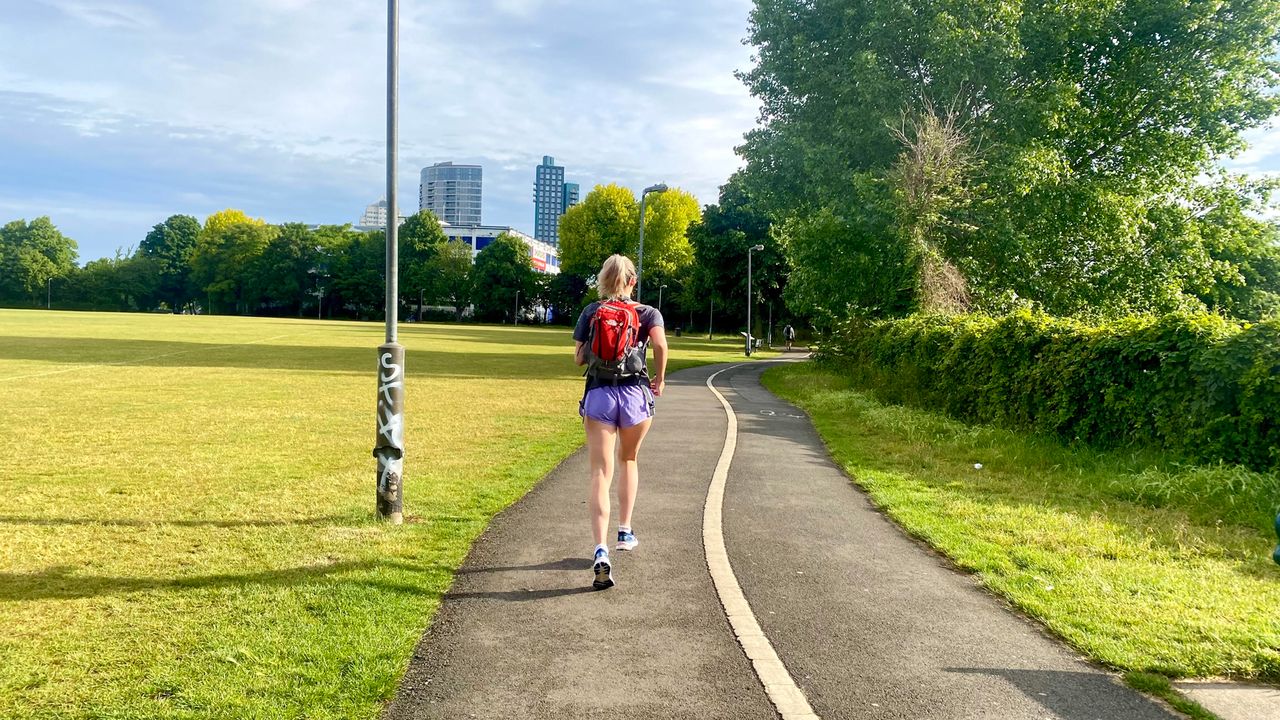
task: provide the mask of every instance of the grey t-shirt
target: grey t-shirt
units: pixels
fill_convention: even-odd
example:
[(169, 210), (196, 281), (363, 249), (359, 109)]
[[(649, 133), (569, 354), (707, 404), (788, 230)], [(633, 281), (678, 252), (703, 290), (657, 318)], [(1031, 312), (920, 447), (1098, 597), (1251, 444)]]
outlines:
[[(644, 353), (647, 359), (647, 345), (652, 327), (664, 327), (664, 321), (660, 311), (651, 306), (630, 302), (635, 308), (639, 317), (640, 325), (638, 340), (640, 344), (645, 346)], [(583, 310), (576, 324), (573, 335), (574, 341), (588, 342), (590, 333), (590, 320), (601, 304), (601, 300), (590, 304)], [(587, 389), (592, 389), (594, 377), (587, 375)], [(643, 381), (635, 380), (637, 384)]]

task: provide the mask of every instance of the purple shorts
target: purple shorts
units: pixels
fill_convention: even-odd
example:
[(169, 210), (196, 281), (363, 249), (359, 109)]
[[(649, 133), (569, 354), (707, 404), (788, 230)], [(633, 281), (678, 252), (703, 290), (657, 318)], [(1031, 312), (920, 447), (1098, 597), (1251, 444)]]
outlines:
[(614, 386), (610, 385), (593, 388), (586, 393), (580, 404), (580, 415), (621, 428), (631, 427), (653, 417), (655, 405), (653, 395), (647, 385), (634, 385)]

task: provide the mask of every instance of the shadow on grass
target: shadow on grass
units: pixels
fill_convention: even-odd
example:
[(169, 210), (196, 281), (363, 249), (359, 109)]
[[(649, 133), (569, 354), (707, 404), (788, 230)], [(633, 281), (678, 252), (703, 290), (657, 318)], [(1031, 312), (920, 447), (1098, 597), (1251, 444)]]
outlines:
[(301, 526), (319, 527), (326, 526), (347, 526), (353, 522), (353, 518), (348, 516), (328, 516), (308, 518), (248, 520), (178, 519), (64, 518), (50, 518), (7, 516), (0, 515), (0, 525), (20, 525), (44, 527), (73, 526), (95, 526), (145, 528), (165, 526), (189, 527), (243, 528)]
[(1173, 720), (1180, 717), (1139, 693), (1121, 685), (1106, 674), (1085, 672), (991, 668), (945, 668), (946, 672), (985, 675), (1003, 678), (1025, 695), (1062, 720), (1095, 720), (1099, 718), (1124, 718), (1128, 720)]
[[(120, 340), (96, 338), (56, 338), (8, 336), (0, 347), (0, 359), (32, 361), (49, 364), (171, 367), (243, 368), (261, 370), (285, 370), (336, 373), (372, 374), (377, 366), (376, 348), (250, 344), (222, 344), (153, 340)], [(563, 355), (522, 352), (523, 343), (499, 343), (511, 347), (509, 352), (476, 354), (463, 351), (407, 349), (406, 368), (410, 378), (426, 376), (467, 378), (532, 380), (573, 376), (571, 345), (566, 345)]]
[(441, 564), (420, 566), (399, 562), (361, 560), (336, 562), (241, 574), (219, 574), (180, 578), (120, 577), (76, 574), (76, 565), (57, 566), (35, 573), (0, 573), (0, 602), (39, 600), (70, 600), (154, 591), (197, 590), (250, 586), (291, 586), (318, 582), (354, 584), (404, 594), (440, 596), (414, 585), (353, 577), (334, 577), (347, 573), (387, 569), (416, 572), (449, 572), (450, 568)]

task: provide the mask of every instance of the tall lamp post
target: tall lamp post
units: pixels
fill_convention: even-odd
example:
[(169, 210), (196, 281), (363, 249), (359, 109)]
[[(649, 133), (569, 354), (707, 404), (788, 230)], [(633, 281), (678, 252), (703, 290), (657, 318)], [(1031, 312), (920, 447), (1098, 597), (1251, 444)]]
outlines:
[(378, 382), (375, 457), (377, 461), (377, 516), (395, 525), (403, 522), (402, 491), (404, 445), (404, 348), (398, 343), (397, 330), (398, 300), (398, 220), (396, 186), (398, 129), (398, 0), (388, 0), (386, 155), (386, 193), (387, 197), (385, 298), (386, 342), (378, 348)]
[(762, 244), (758, 244), (748, 248), (748, 272), (747, 317), (746, 348), (745, 355), (749, 357), (752, 353), (752, 329), (751, 318), (753, 302), (752, 289), (752, 255), (753, 251), (762, 251), (764, 248)]
[(659, 289), (659, 300), (657, 308), (659, 313), (661, 313), (662, 303), (663, 291), (669, 284), (662, 284)]
[(640, 206), (639, 227), (639, 243), (637, 269), (636, 300), (641, 300), (641, 295), (643, 271), (644, 241), (644, 220), (646, 200), (648, 194), (653, 193), (661, 193), (667, 191), (668, 187), (664, 183), (659, 183), (648, 187), (643, 190)]
[(515, 295), (515, 307), (513, 317), (513, 324), (518, 326), (519, 304), (519, 298), (520, 292), (517, 288)]

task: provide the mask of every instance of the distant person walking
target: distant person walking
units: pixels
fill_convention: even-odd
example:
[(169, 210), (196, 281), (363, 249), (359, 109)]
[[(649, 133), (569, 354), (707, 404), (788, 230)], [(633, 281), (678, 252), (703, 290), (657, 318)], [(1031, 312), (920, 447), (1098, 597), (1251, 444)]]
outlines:
[[(601, 300), (588, 305), (581, 314), (574, 331), (576, 364), (586, 366), (586, 385), (579, 412), (584, 421), (590, 465), (589, 507), (595, 544), (593, 557), (594, 589), (605, 589), (614, 585), (606, 535), (610, 512), (610, 487), (614, 470), (615, 442), (622, 443), (617, 455), (622, 467), (618, 490), (620, 506), (616, 550), (632, 550), (639, 544), (630, 524), (638, 487), (638, 452), (655, 413), (655, 397), (663, 394), (668, 350), (662, 315), (657, 309), (630, 300), (638, 278), (634, 263), (623, 255), (613, 255), (605, 261), (596, 279)], [(656, 373), (650, 376), (646, 363), (646, 349), (653, 345)]]
[(791, 324), (787, 324), (784, 328), (783, 333), (787, 351), (791, 351), (795, 339), (796, 333), (795, 329)]

